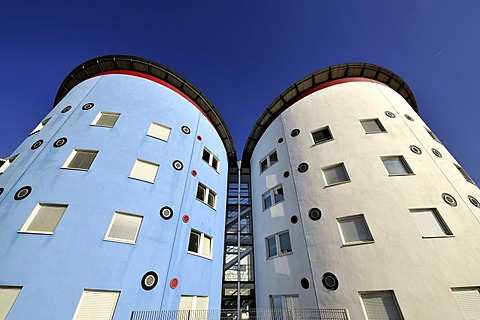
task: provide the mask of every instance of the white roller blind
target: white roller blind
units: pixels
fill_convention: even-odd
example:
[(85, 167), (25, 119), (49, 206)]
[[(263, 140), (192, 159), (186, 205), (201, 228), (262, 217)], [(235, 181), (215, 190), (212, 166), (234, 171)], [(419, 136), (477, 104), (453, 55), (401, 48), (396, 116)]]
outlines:
[(152, 122), (147, 133), (147, 135), (167, 142), (171, 131), (171, 129), (167, 127), (154, 122)]
[(159, 165), (138, 159), (137, 159), (130, 175), (130, 177), (144, 181), (150, 182), (154, 183), (159, 167)]
[(384, 131), (383, 127), (381, 127), (377, 119), (372, 119), (370, 120), (365, 120), (361, 121), (361, 123), (366, 133), (375, 133), (382, 132)]
[(440, 221), (435, 210), (431, 209), (424, 210), (412, 210), (411, 212), (412, 216), (421, 232), (423, 236), (438, 236), (450, 234), (444, 227)]
[(11, 287), (0, 287), (0, 319), (6, 319), (6, 318), (19, 294), (21, 290), (21, 288)]
[(480, 295), (479, 288), (472, 288), (470, 289), (453, 289), (453, 293), (462, 308), (467, 320), (476, 320), (480, 319)]
[(102, 291), (84, 290), (84, 291), (74, 316), (74, 319), (102, 319), (108, 320), (113, 318), (114, 313), (120, 292), (112, 291)]
[(345, 243), (363, 241), (369, 241), (373, 240), (369, 232), (367, 227), (363, 216), (358, 216), (354, 217), (346, 218), (339, 220), (339, 222), (344, 239)]
[(212, 241), (210, 237), (204, 235), (203, 239), (202, 254), (203, 256), (207, 257), (211, 257), (211, 249)]
[(95, 125), (109, 127), (113, 127), (118, 119), (120, 115), (121, 114), (115, 113), (105, 112), (101, 112), (95, 124)]
[(193, 296), (181, 296), (180, 300), (179, 309), (180, 310), (191, 310), (192, 308), (193, 300)]
[(107, 236), (107, 239), (119, 240), (131, 243), (135, 243), (140, 226), (142, 221), (142, 217), (134, 215), (117, 212), (115, 212), (111, 226)]
[(368, 320), (404, 320), (398, 309), (393, 296), (393, 292), (384, 292), (366, 293), (361, 295), (365, 308), (367, 315)]
[(197, 296), (196, 305), (196, 310), (208, 310), (209, 297), (207, 296)]
[(64, 213), (67, 207), (66, 205), (42, 204), (38, 204), (33, 213), (32, 212), (33, 218), (23, 230), (32, 232), (53, 233)]
[(393, 158), (389, 158), (383, 159), (383, 162), (389, 174), (394, 175), (408, 174), (410, 172), (405, 165), (402, 158), (400, 157), (395, 157)]

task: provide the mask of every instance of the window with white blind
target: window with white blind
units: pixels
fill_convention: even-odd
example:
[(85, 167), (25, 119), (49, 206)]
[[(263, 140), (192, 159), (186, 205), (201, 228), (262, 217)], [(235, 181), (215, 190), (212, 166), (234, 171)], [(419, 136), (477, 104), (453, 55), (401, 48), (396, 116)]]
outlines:
[(421, 232), (423, 237), (433, 237), (452, 236), (453, 234), (448, 227), (442, 218), (437, 210), (432, 208), (433, 209), (415, 209), (409, 210), (414, 220)]
[(92, 319), (113, 319), (114, 314), (117, 303), (120, 293), (119, 291), (111, 291), (89, 290), (84, 290), (74, 315), (73, 319), (83, 319), (87, 320)]
[(301, 310), (300, 300), (298, 295), (270, 295), (270, 304), (272, 311), (272, 317), (274, 320), (278, 320), (289, 319), (287, 320), (300, 319), (301, 317), (301, 313), (296, 314), (296, 310)]
[(386, 131), (379, 119), (367, 119), (365, 120), (360, 120), (361, 124), (362, 125), (364, 129), (366, 134), (379, 133), (381, 133), (386, 132)]
[(147, 182), (154, 183), (156, 178), (159, 167), (159, 165), (155, 163), (139, 159), (137, 159), (133, 167), (129, 177), (135, 179)]
[(68, 206), (61, 204), (52, 204), (41, 203), (37, 204), (21, 229), (20, 232), (32, 233), (49, 234), (53, 234), (57, 226)]
[(13, 306), (22, 288), (20, 287), (16, 287), (0, 286), (0, 319), (6, 319), (8, 314)]
[(409, 175), (413, 174), (413, 171), (411, 169), (403, 156), (391, 156), (387, 157), (381, 157), (382, 161), (386, 168), (390, 176)]
[(164, 141), (168, 141), (171, 130), (172, 129), (161, 124), (154, 122), (152, 122), (148, 130), (147, 135), (154, 138)]
[(480, 288), (476, 287), (474, 288), (453, 288), (452, 291), (454, 295), (461, 307), (467, 320), (476, 320), (480, 319)]
[(177, 319), (180, 320), (207, 319), (208, 314), (209, 298), (208, 296), (196, 296), (182, 295), (180, 298), (180, 303), (179, 303)]
[(143, 218), (142, 216), (127, 213), (119, 212), (115, 212), (104, 240), (134, 244), (135, 244), (140, 228)]
[(101, 111), (97, 115), (93, 121), (91, 125), (95, 126), (99, 126), (111, 128), (115, 125), (121, 113), (117, 113)]
[(97, 150), (74, 149), (62, 167), (63, 168), (77, 170), (81, 170), (88, 171), (98, 153)]
[(213, 208), (214, 209), (216, 209), (217, 198), (217, 194), (212, 190), (206, 186), (200, 183), (199, 183), (197, 187), (196, 199), (197, 199)]
[(341, 232), (343, 241), (345, 245), (354, 244), (368, 243), (373, 242), (373, 238), (366, 223), (364, 215), (356, 215), (354, 216), (343, 217), (337, 219)]
[(367, 319), (370, 320), (404, 320), (399, 307), (395, 298), (393, 291), (380, 291), (378, 292), (369, 292), (361, 293), (361, 297), (364, 307)]
[(29, 135), (29, 136), (34, 134), (42, 130), (45, 125), (50, 121), (51, 117), (44, 119), (43, 121), (39, 123)]
[(1, 174), (6, 171), (9, 166), (11, 165), (18, 155), (14, 155), (14, 156), (4, 159), (0, 159), (0, 174)]
[(350, 179), (343, 163), (342, 163), (331, 166), (322, 169), (326, 183), (327, 187), (328, 186), (344, 183), (350, 181)]
[(193, 253), (210, 259), (212, 258), (213, 244), (213, 238), (201, 232), (195, 230), (191, 230), (189, 239), (188, 250), (189, 253)]

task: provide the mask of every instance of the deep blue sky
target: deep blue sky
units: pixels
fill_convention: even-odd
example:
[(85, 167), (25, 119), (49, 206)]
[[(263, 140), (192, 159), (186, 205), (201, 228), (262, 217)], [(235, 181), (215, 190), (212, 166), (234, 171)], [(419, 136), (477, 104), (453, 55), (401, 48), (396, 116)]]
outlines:
[(423, 118), (475, 181), (480, 182), (480, 130), (479, 124), (480, 62), (480, 1), (436, 1), (431, 0), (367, 1), (225, 1), (18, 1), (0, 2), (0, 157), (8, 157), (51, 108), (58, 88), (66, 75), (79, 64), (94, 57), (110, 54), (130, 54), (154, 60), (171, 68), (192, 82), (212, 101), (226, 121), (235, 141), (237, 153), (240, 157), (248, 134), (261, 113), (282, 91), (307, 74), (334, 64), (349, 62), (367, 62), (384, 66), (401, 76), (414, 92)]

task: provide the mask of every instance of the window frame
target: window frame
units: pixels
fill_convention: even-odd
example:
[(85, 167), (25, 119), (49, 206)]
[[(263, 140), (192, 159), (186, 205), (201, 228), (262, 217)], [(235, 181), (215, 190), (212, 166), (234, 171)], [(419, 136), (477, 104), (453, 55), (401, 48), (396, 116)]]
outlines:
[[(276, 149), (275, 149), (270, 152), (260, 161), (259, 162), (260, 174), (261, 174), (267, 170), (269, 168), (275, 164), (279, 162), (278, 154)], [(275, 155), (276, 160), (272, 162), (272, 156)], [(266, 162), (265, 166), (264, 166), (261, 164), (265, 162)]]
[[(214, 238), (211, 236), (200, 231), (195, 229), (191, 229), (189, 234), (188, 241), (187, 249), (187, 253), (205, 258), (211, 260), (213, 260), (213, 256)], [(192, 234), (196, 234), (199, 238), (198, 247), (198, 252), (192, 251), (190, 251), (190, 241)], [(207, 255), (203, 254), (204, 251), (205, 239), (209, 239), (210, 242), (209, 255)]]
[[(272, 319), (277, 320), (281, 320), (285, 319), (288, 320), (292, 320), (302, 318), (300, 299), (298, 294), (288, 294), (284, 295), (269, 295), (270, 307), (270, 311), (272, 314)], [(281, 304), (281, 308), (275, 308), (274, 298), (280, 299)], [(292, 307), (293, 304), (298, 304), (298, 309)], [(292, 299), (296, 299), (296, 303), (292, 303), (294, 300)], [(296, 311), (298, 310), (298, 314)]]
[[(72, 170), (85, 171), (89, 171), (99, 153), (99, 150), (81, 149), (74, 148), (72, 151), (61, 168), (64, 169)], [(82, 168), (70, 167), (70, 166), (72, 162), (79, 153), (82, 153), (95, 154), (91, 163), (88, 167), (89, 168)]]
[[(364, 215), (365, 214), (354, 214), (356, 215), (352, 215), (340, 217), (336, 218), (339, 230), (342, 240), (343, 246), (350, 246), (366, 244), (373, 243), (375, 242), (372, 234), (369, 227)], [(365, 228), (365, 230), (368, 235), (370, 239), (366, 240), (364, 240), (346, 241), (343, 229), (342, 228), (342, 224), (340, 223), (347, 221), (356, 219), (362, 219), (363, 224)]]
[[(262, 195), (262, 205), (263, 211), (264, 211), (272, 207), (281, 202), (285, 201), (285, 195), (282, 184), (279, 184), (274, 187), (270, 189), (263, 194)], [(275, 196), (279, 194), (275, 192), (281, 189), (282, 191), (282, 199), (278, 200), (278, 202)], [(266, 206), (265, 200), (268, 196), (271, 200), (270, 206)]]
[[(387, 131), (379, 118), (371, 118), (369, 119), (363, 119), (359, 120), (365, 132), (365, 134), (372, 134), (387, 133)], [(380, 131), (367, 131), (367, 130), (363, 124), (370, 121), (374, 121), (376, 124), (378, 128), (379, 126)]]
[[(33, 210), (25, 221), (18, 233), (41, 234), (49, 235), (53, 235), (68, 208), (68, 204), (46, 203), (37, 203)], [(50, 207), (64, 208), (64, 209), (54, 227), (52, 231), (27, 230), (30, 226), (35, 220), (37, 216), (41, 211), (42, 207)]]
[[(386, 169), (389, 176), (408, 176), (415, 175), (415, 174), (411, 168), (403, 155), (395, 155), (393, 156), (382, 156), (380, 157), (385, 168)], [(384, 161), (387, 160), (391, 160), (394, 159), (398, 159), (399, 161), (402, 165), (405, 170), (405, 173), (390, 173), (390, 172)]]
[[(334, 140), (334, 137), (328, 125), (310, 132), (313, 143), (314, 146), (318, 145)], [(315, 140), (314, 135), (315, 134), (320, 132), (326, 130), (328, 133), (330, 137), (329, 138), (317, 141)]]
[[(103, 239), (103, 240), (113, 242), (131, 244), (136, 244), (143, 220), (144, 217), (136, 214), (119, 211), (115, 211), (113, 215), (106, 233)], [(140, 220), (136, 229), (135, 236), (133, 240), (117, 238), (109, 236), (110, 233), (115, 222), (116, 218), (118, 215), (122, 215), (134, 217), (136, 218), (140, 218)]]
[[(220, 170), (220, 160), (208, 149), (204, 147), (202, 153), (202, 160), (205, 162), (217, 172), (221, 171)], [(208, 153), (209, 157), (208, 161), (204, 159), (204, 154), (207, 153)], [(214, 166), (214, 160), (216, 160), (216, 166)]]
[[(154, 184), (158, 175), (158, 172), (160, 168), (160, 164), (156, 163), (142, 159), (138, 158), (135, 161), (135, 162), (129, 175), (129, 178), (136, 180), (145, 182), (149, 183)], [(155, 175), (153, 178), (153, 181), (152, 179), (148, 180), (146, 180), (142, 178), (134, 176), (134, 173), (136, 169), (139, 162), (142, 162), (151, 165), (156, 166), (156, 170)]]
[[(116, 124), (121, 114), (121, 113), (112, 112), (104, 111), (100, 111), (96, 116), (90, 125), (93, 126), (103, 127), (108, 128), (113, 128)], [(98, 124), (103, 115), (110, 116), (117, 116), (113, 125), (108, 125)]]
[[(293, 251), (291, 239), (289, 234), (289, 230), (288, 229), (271, 235), (265, 238), (266, 254), (266, 258), (267, 260), (272, 259), (283, 256), (285, 256), (293, 254)], [(289, 244), (290, 250), (284, 252), (280, 239), (281, 235), (288, 235)], [(272, 240), (270, 239), (274, 239), (275, 247), (275, 253), (274, 255), (270, 255), (270, 249), (269, 240)]]
[[(323, 176), (324, 177), (325, 187), (329, 187), (338, 185), (351, 182), (351, 180), (345, 165), (343, 162), (342, 162), (321, 168)], [(344, 172), (347, 179), (348, 180), (341, 180), (333, 183), (329, 183), (327, 177), (325, 173), (326, 170), (329, 170), (338, 167), (342, 167)]]
[[(452, 231), (439, 212), (436, 208), (414, 208), (409, 210), (410, 214), (414, 222), (421, 234), (423, 239), (436, 238), (451, 238), (455, 236)], [(432, 215), (438, 225), (442, 230), (444, 234), (425, 235), (425, 229), (422, 229), (417, 221), (413, 215), (416, 213), (427, 212), (428, 210)]]
[[(0, 312), (4, 312), (2, 313), (4, 314), (0, 313), (0, 317), (3, 319), (8, 319), (8, 315), (15, 304), (15, 303), (23, 288), (22, 286), (8, 286), (0, 285), (0, 291), (4, 291), (3, 290), (7, 291), (11, 290), (15, 292), (10, 293), (10, 301), (8, 309), (0, 310)], [(0, 294), (0, 296), (2, 296), (5, 298), (6, 294)], [(2, 302), (6, 305), (5, 300)]]
[(360, 298), (363, 311), (364, 311), (365, 319), (369, 320), (370, 319), (368, 313), (367, 307), (365, 303), (364, 295), (369, 295), (373, 294), (382, 295), (385, 297), (387, 294), (390, 296), (395, 307), (398, 315), (399, 315), (401, 320), (405, 319), (402, 312), (399, 304), (396, 298), (395, 294), (393, 290), (377, 290), (373, 291), (363, 291), (359, 292), (359, 296)]
[[(480, 306), (480, 287), (472, 286), (470, 287), (450, 287), (451, 291), (457, 301), (458, 304), (462, 310), (465, 316), (473, 319), (473, 316), (477, 316), (479, 312)], [(459, 294), (461, 292), (465, 293), (471, 291), (475, 291), (478, 293), (474, 297), (476, 303), (472, 303), (472, 297), (460, 297)], [(474, 304), (477, 310), (471, 308)], [(463, 304), (465, 301), (468, 305)], [(475, 314), (470, 313), (473, 311)]]
[(86, 298), (86, 295), (88, 295), (88, 293), (107, 293), (116, 294), (113, 305), (109, 307), (113, 307), (111, 310), (110, 319), (113, 319), (115, 314), (116, 309), (121, 292), (122, 291), (116, 290), (108, 290), (88, 289), (84, 289), (76, 307), (75, 312), (72, 319), (74, 320), (77, 319), (83, 303)]
[[(210, 188), (205, 185), (202, 183), (198, 182), (197, 186), (197, 190), (195, 196), (196, 200), (197, 200), (205, 204), (211, 208), (215, 210), (217, 206), (218, 194)], [(200, 188), (204, 189), (203, 195), (204, 199), (202, 199), (198, 198), (198, 193)], [(213, 205), (209, 204), (210, 195), (212, 195), (213, 193)]]
[[(153, 138), (161, 141), (168, 142), (172, 129), (172, 128), (154, 121), (152, 121), (147, 131), (146, 135)], [(156, 126), (155, 125), (163, 128), (164, 129), (168, 129), (168, 136), (164, 139), (151, 133), (152, 127)]]

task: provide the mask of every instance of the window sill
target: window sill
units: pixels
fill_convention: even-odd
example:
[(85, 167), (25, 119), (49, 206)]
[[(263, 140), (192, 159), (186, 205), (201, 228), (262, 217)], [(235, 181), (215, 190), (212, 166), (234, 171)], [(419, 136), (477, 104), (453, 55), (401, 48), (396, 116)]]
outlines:
[(101, 125), (95, 124), (90, 124), (90, 126), (102, 127), (107, 128), (113, 128), (114, 126)]
[(126, 240), (111, 238), (104, 238), (103, 240), (105, 241), (118, 243), (122, 243), (127, 244), (134, 245), (136, 244), (136, 240), (135, 242)]
[(69, 170), (82, 171), (88, 171), (89, 169), (78, 168), (62, 167), (60, 168), (63, 169)]
[(17, 231), (17, 233), (28, 234), (34, 234), (49, 235), (53, 235), (53, 232), (37, 231), (22, 230), (18, 230), (20, 231)]
[(212, 257), (206, 256), (200, 254), (195, 252), (187, 251), (188, 254), (199, 257), (212, 261), (213, 260)]
[(406, 173), (404, 174), (389, 174), (389, 177), (404, 176), (415, 176), (415, 174), (413, 173)]
[(280, 201), (275, 203), (275, 204), (272, 205), (267, 208), (264, 208), (263, 211), (264, 212), (277, 205), (278, 204), (279, 204), (285, 201), (285, 199), (284, 199)]
[(388, 133), (388, 131), (379, 131), (377, 132), (365, 132), (365, 134), (368, 134), (366, 135), (371, 134), (375, 134)]
[(160, 138), (152, 135), (146, 134), (146, 136), (153, 138), (157, 140), (163, 141), (164, 142), (168, 142), (168, 139), (166, 140)]
[(293, 251), (286, 253), (278, 254), (274, 256), (269, 257), (268, 256), (266, 260), (271, 260), (282, 257), (288, 256), (293, 254)]
[(423, 239), (427, 239), (444, 238), (453, 238), (456, 236), (452, 235), (435, 235), (431, 236), (422, 236)]
[(325, 143), (336, 140), (332, 138), (330, 139), (318, 142), (313, 142), (315, 143), (311, 146), (314, 147)]
[(215, 211), (216, 211), (216, 207), (214, 207), (197, 198), (196, 199), (196, 200), (202, 203)]
[(346, 181), (338, 182), (336, 183), (327, 185), (323, 188), (327, 188), (343, 184), (349, 183), (352, 181), (350, 180)]
[(363, 245), (367, 244), (371, 244), (375, 242), (374, 240), (370, 240), (368, 241), (360, 241), (345, 243), (340, 247), (349, 247)]
[(153, 184), (156, 182), (152, 181), (149, 181), (138, 178), (137, 178), (130, 176), (128, 178), (138, 181), (146, 182), (147, 183)]

